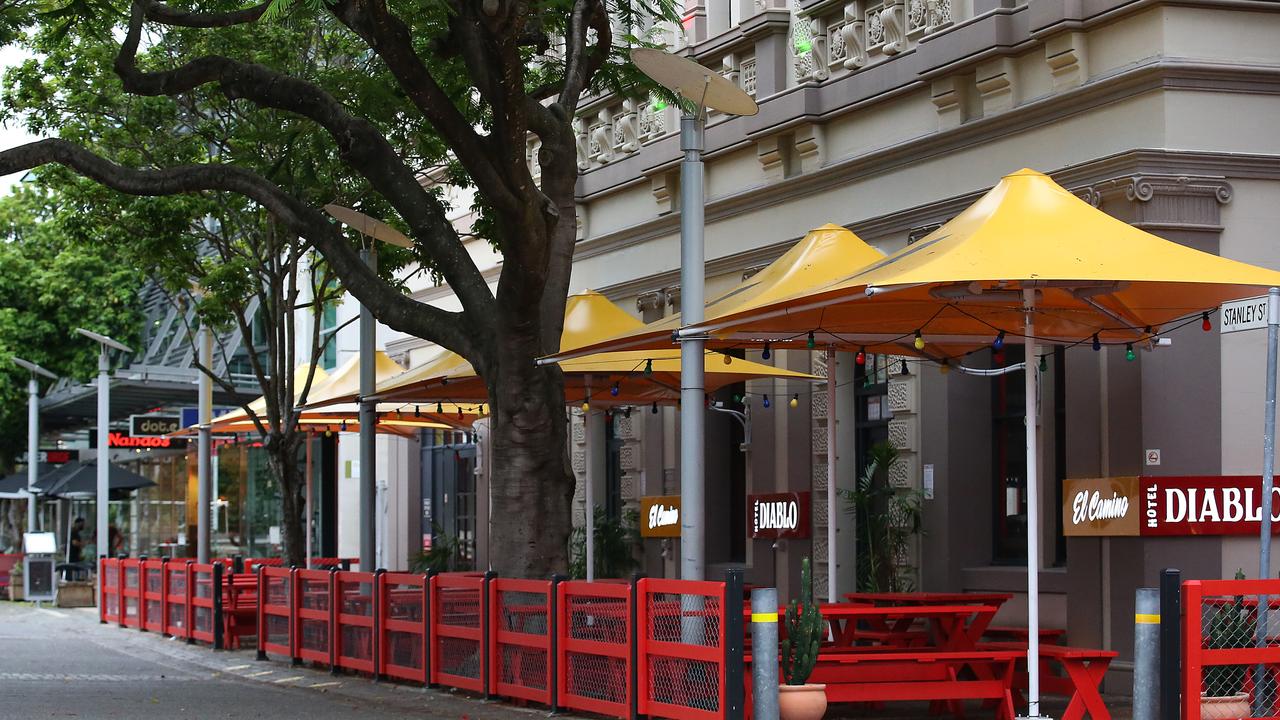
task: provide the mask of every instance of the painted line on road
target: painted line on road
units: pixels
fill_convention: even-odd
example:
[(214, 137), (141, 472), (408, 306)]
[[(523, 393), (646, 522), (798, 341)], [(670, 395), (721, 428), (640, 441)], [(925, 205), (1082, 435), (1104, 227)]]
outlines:
[(252, 678), (273, 674), (274, 671), (269, 670), (248, 674), (244, 676)]
[(242, 665), (238, 665), (225, 668), (226, 671), (235, 671), (245, 669), (252, 667), (252, 664), (246, 664)]
[(277, 679), (272, 682), (279, 684), (300, 680), (304, 678), (304, 676), (296, 676), (290, 677)]
[(308, 687), (313, 688), (321, 688), (325, 687), (338, 686), (342, 684), (341, 682), (333, 681), (329, 682), (322, 682), (309, 685)]

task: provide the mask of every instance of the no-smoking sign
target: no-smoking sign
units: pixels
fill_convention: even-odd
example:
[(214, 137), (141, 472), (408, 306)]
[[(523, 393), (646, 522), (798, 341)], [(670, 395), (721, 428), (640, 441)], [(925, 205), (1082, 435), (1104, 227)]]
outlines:
[(1145, 452), (1145, 464), (1148, 466), (1159, 466), (1161, 463), (1161, 449), (1147, 449)]

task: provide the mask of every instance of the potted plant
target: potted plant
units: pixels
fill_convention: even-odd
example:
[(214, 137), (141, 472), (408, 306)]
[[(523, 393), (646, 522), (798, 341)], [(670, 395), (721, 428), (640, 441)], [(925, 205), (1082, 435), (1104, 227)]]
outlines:
[(827, 706), (825, 684), (809, 684), (807, 681), (816, 663), (823, 634), (823, 620), (812, 596), (810, 558), (803, 558), (801, 569), (801, 595), (799, 601), (792, 599), (784, 613), (785, 638), (781, 643), (781, 665), (785, 684), (779, 688), (779, 709), (782, 720), (818, 720), (824, 716)]
[[(1204, 668), (1200, 709), (1202, 720), (1222, 720), (1248, 717), (1252, 715), (1248, 694), (1242, 690), (1248, 667), (1243, 665), (1215, 665)], [(1254, 643), (1255, 628), (1250, 611), (1245, 605), (1241, 596), (1237, 596), (1233, 603), (1214, 607), (1208, 618), (1206, 638), (1206, 648), (1211, 649), (1242, 648), (1251, 647)], [(1243, 579), (1243, 572), (1237, 572), (1236, 579)]]

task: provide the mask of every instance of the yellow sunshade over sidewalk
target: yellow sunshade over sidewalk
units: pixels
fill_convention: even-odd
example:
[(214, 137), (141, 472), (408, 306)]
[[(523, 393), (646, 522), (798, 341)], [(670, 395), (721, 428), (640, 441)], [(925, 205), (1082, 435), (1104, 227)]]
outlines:
[[(565, 375), (566, 397), (571, 401), (588, 397), (601, 402), (620, 404), (662, 402), (673, 402), (679, 395), (680, 351), (668, 348), (656, 351), (635, 351), (592, 355), (561, 363)], [(487, 402), (487, 387), (469, 363), (451, 364), (450, 353), (378, 386), (378, 401), (427, 402), (442, 399), (457, 402)], [(568, 298), (561, 347), (566, 348), (588, 344), (644, 327), (642, 323), (595, 291), (584, 291)], [(706, 389), (710, 391), (726, 385), (756, 378), (773, 377), (816, 380), (814, 376), (738, 359), (726, 365), (721, 354), (707, 360)]]
[(1100, 342), (1136, 342), (1149, 339), (1172, 321), (1214, 311), (1222, 302), (1263, 294), (1269, 286), (1280, 286), (1280, 273), (1203, 252), (1158, 237), (1104, 214), (1035, 170), (1024, 169), (1010, 175), (954, 219), (912, 245), (825, 288), (798, 294), (769, 305), (709, 320), (681, 333), (709, 332), (717, 339), (790, 337), (799, 331), (815, 331), (819, 345), (836, 336), (857, 342), (911, 342), (917, 329), (928, 344), (960, 345), (978, 337), (1007, 332), (1012, 339), (1024, 329), (1021, 289), (1035, 288), (1035, 336), (1043, 341), (1073, 343), (1099, 337)]
[[(850, 231), (838, 225), (827, 224), (812, 230), (776, 260), (750, 278), (712, 300), (705, 307), (706, 322), (712, 322), (720, 318), (737, 316), (785, 298), (823, 288), (885, 257), (884, 253), (867, 244)], [(612, 336), (597, 334), (595, 341), (584, 338), (578, 343), (563, 342), (560, 353), (551, 357), (567, 367), (568, 358), (577, 358), (592, 353), (636, 349), (670, 349), (674, 347), (672, 335), (682, 327), (682, 316), (676, 314), (647, 325), (635, 324)], [(713, 347), (726, 343), (708, 343)], [(801, 337), (800, 342), (807, 342), (807, 338)]]

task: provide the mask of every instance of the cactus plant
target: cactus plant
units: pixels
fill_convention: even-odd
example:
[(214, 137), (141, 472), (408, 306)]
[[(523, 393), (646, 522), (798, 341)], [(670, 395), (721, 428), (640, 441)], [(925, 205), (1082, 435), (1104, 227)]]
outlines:
[(793, 598), (784, 613), (786, 636), (781, 643), (781, 664), (786, 685), (805, 685), (812, 672), (817, 659), (823, 632), (823, 620), (817, 606), (813, 600), (810, 559), (806, 557), (801, 562), (801, 589), (799, 602)]

